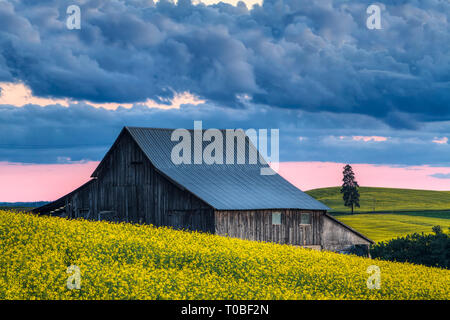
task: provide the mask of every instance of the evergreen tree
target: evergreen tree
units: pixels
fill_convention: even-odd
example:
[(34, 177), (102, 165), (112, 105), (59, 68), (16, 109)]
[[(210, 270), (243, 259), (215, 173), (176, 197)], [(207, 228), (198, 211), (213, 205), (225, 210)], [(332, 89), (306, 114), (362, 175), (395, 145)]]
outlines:
[(347, 164), (344, 168), (343, 175), (343, 183), (342, 187), (340, 191), (343, 195), (344, 205), (351, 208), (352, 215), (354, 211), (354, 206), (360, 208), (359, 200), (360, 196), (358, 190), (359, 185), (355, 179), (355, 175), (351, 166)]

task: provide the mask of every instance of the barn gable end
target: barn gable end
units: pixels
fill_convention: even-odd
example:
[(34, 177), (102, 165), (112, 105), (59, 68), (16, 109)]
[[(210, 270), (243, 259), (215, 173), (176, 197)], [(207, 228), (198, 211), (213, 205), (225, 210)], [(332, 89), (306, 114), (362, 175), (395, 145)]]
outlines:
[(321, 232), (321, 244), (323, 249), (331, 251), (351, 251), (357, 246), (362, 246), (364, 247), (370, 245), (373, 241), (331, 216), (327, 214), (324, 214)]
[[(59, 202), (67, 206), (61, 213), (65, 216), (72, 218), (86, 218), (98, 220), (109, 220), (151, 224), (157, 226), (168, 226), (208, 232), (213, 232), (214, 223), (213, 216), (213, 208), (185, 189), (179, 187), (155, 168), (128, 132), (124, 129), (97, 168), (93, 173), (91, 182), (79, 190), (64, 197)], [(39, 208), (34, 211), (44, 213), (47, 208)]]

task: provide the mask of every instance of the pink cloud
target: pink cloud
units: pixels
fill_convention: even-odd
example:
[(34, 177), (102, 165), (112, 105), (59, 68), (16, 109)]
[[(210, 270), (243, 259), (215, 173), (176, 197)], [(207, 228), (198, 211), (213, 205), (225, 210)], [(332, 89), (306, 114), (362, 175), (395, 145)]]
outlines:
[(54, 104), (59, 104), (68, 107), (68, 99), (54, 99), (42, 98), (33, 96), (31, 89), (25, 85), (21, 83), (14, 83), (0, 82), (0, 104), (8, 104), (20, 107), (29, 104), (33, 104), (43, 106)]
[[(0, 202), (8, 202), (54, 200), (70, 192), (87, 181), (99, 162), (74, 163), (66, 164), (24, 164), (0, 162)], [(450, 167), (411, 166), (405, 167), (399, 167), (383, 165), (352, 164), (357, 180), (361, 186), (440, 190), (450, 190), (450, 179), (438, 178), (444, 176), (450, 176)], [(303, 190), (307, 190), (322, 187), (337, 186), (341, 184), (343, 163), (323, 162), (281, 162), (278, 172), (291, 183)], [(435, 178), (430, 176), (438, 174)]]
[(88, 181), (90, 176), (98, 164), (98, 162), (75, 163), (69, 164), (20, 164), (16, 163), (0, 162), (0, 202), (40, 201), (45, 201), (54, 200), (66, 194)]
[[(134, 104), (130, 103), (95, 103), (88, 101), (78, 101), (66, 99), (43, 98), (34, 96), (30, 88), (22, 83), (18, 83), (0, 82), (0, 104), (7, 104), (19, 107), (29, 104), (33, 104), (43, 106), (58, 104), (68, 107), (70, 103), (78, 103), (83, 102), (97, 108), (103, 108), (113, 110), (117, 109), (119, 106), (127, 108), (131, 108)], [(148, 99), (144, 102), (136, 102), (136, 104), (144, 105), (150, 108), (160, 108), (165, 109), (180, 108), (182, 104), (193, 104), (195, 105), (206, 102), (188, 92), (183, 93), (175, 93), (174, 98), (170, 101), (170, 105), (160, 104)]]
[(331, 139), (337, 139), (344, 141), (358, 141), (367, 142), (371, 141), (378, 142), (383, 142), (388, 140), (389, 139), (388, 137), (378, 136), (344, 136), (342, 135), (337, 137), (335, 136), (330, 136)]
[(448, 138), (447, 137), (443, 137), (439, 139), (440, 138), (435, 137), (434, 140), (432, 140), (433, 143), (442, 144), (447, 144), (448, 140)]
[(356, 141), (362, 141), (366, 142), (371, 141), (380, 142), (387, 141), (388, 138), (387, 137), (377, 136), (352, 136), (352, 139)]
[[(450, 167), (410, 166), (404, 167), (400, 167), (384, 165), (358, 164), (352, 164), (358, 183), (363, 186), (401, 188), (439, 190), (450, 190), (450, 179), (444, 179), (430, 176), (434, 174), (450, 174)], [(283, 162), (279, 164), (278, 173), (293, 184), (302, 190), (306, 190), (324, 187), (337, 186), (342, 184), (342, 169), (345, 164), (341, 163), (325, 162)]]

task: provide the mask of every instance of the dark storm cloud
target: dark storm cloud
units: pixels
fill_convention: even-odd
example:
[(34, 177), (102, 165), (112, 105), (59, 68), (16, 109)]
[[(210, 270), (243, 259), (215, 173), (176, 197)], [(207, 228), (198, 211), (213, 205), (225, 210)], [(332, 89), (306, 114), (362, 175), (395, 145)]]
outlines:
[(213, 6), (193, 5), (187, 0), (179, 1), (178, 6), (168, 2), (95, 0), (80, 2), (82, 17), (81, 30), (66, 30), (66, 6), (77, 3), (73, 1), (0, 1), (0, 81), (23, 81), (32, 88), (34, 94), (47, 97), (66, 97), (97, 102), (134, 102), (149, 99), (165, 103), (176, 92), (188, 91), (210, 101), (228, 107), (241, 108), (239, 95), (250, 95), (254, 104), (316, 112), (349, 113), (373, 116), (396, 128), (417, 129), (420, 122), (450, 119), (450, 3), (446, 1), (383, 1), (382, 30), (368, 30), (365, 25), (368, 2), (352, 1), (331, 1), (269, 0), (248, 10), (242, 3), (237, 7), (221, 3)]
[[(83, 104), (75, 104), (68, 107), (56, 105), (43, 107), (31, 105), (19, 108), (12, 106), (0, 105), (0, 161), (39, 163), (56, 163), (64, 161), (100, 160), (111, 145), (123, 126), (165, 127), (172, 128), (193, 128), (193, 120), (202, 120), (204, 128), (280, 129), (280, 161), (332, 161), (354, 163), (409, 165), (435, 165), (450, 166), (450, 145), (433, 143), (436, 137), (450, 136), (450, 121), (431, 125), (421, 124), (420, 133), (413, 130), (394, 130), (381, 121), (365, 115), (328, 113), (328, 112), (313, 113), (289, 109), (277, 109), (251, 104), (239, 109), (230, 109), (211, 104), (193, 105), (184, 105), (179, 109), (163, 110), (136, 105), (130, 109), (120, 108), (114, 111), (98, 108)], [(352, 136), (385, 136), (385, 142), (355, 140)]]

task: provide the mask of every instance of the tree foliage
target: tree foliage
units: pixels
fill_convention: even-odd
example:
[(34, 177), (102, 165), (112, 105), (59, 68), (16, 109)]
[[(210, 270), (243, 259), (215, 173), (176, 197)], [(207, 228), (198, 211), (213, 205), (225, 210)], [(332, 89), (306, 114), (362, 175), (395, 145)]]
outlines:
[(407, 262), (429, 266), (438, 267), (449, 269), (450, 265), (450, 239), (449, 235), (443, 232), (441, 226), (436, 226), (432, 228), (434, 234), (425, 235), (416, 233), (384, 242), (378, 243), (372, 246), (371, 251), (371, 256), (374, 258), (378, 258), (385, 260), (403, 262)]
[(351, 207), (352, 214), (354, 210), (354, 206), (360, 207), (359, 201), (360, 195), (358, 191), (359, 185), (355, 179), (355, 175), (351, 166), (348, 164), (344, 167), (343, 176), (343, 184), (340, 191), (343, 195), (344, 205), (347, 207)]

